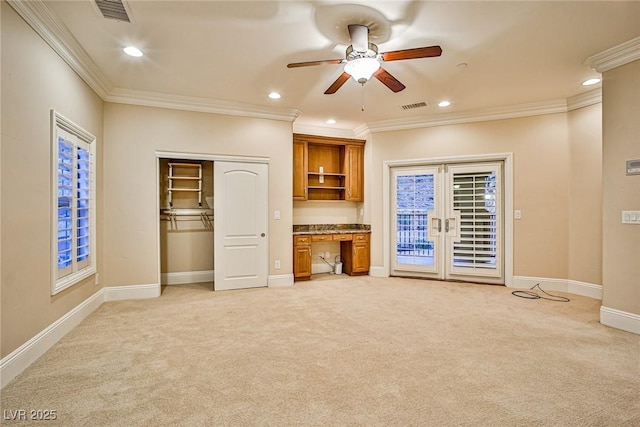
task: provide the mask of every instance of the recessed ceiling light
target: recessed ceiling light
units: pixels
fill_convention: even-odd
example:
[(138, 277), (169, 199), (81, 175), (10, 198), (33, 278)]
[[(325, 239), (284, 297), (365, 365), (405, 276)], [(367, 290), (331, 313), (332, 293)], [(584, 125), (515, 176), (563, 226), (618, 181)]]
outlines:
[(328, 124), (332, 124), (330, 125), (336, 124), (336, 120), (334, 119), (330, 119), (326, 120), (327, 125)]
[(128, 46), (123, 49), (123, 51), (128, 55), (134, 57), (141, 57), (143, 56), (143, 52), (139, 49), (136, 47), (132, 46)]
[(277, 92), (272, 92), (268, 94), (268, 97), (271, 99), (275, 99), (273, 100), (279, 99), (281, 98), (281, 94)]
[(442, 100), (444, 101), (440, 101), (437, 105), (442, 108), (449, 107), (451, 104), (451, 102), (447, 100)]
[(600, 83), (601, 79), (599, 78), (591, 78), (582, 82), (582, 85), (585, 86), (596, 85), (594, 84)]

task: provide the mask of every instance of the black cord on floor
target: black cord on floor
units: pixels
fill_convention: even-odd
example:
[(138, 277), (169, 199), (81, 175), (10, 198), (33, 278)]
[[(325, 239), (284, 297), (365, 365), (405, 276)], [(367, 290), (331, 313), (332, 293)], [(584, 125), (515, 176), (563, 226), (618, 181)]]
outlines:
[[(569, 302), (570, 299), (562, 296), (554, 295), (550, 294), (546, 292), (540, 287), (539, 283), (535, 284), (530, 290), (521, 290), (513, 291), (512, 295), (523, 298), (528, 299), (544, 299), (559, 302)], [(539, 295), (539, 294), (533, 291), (536, 287), (543, 293), (548, 296), (547, 297)]]

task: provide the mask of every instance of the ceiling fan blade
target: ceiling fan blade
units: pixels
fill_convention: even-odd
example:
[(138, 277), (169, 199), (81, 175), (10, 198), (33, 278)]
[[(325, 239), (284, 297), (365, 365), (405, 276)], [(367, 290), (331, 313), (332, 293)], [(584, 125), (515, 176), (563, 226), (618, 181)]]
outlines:
[(324, 93), (325, 94), (332, 94), (336, 92), (351, 76), (347, 73), (345, 72), (344, 71)]
[(380, 68), (372, 75), (376, 78), (391, 90), (396, 93), (402, 91), (406, 87), (388, 72), (382, 68)]
[(385, 61), (390, 61), (412, 59), (424, 58), (431, 57), (436, 57), (441, 55), (442, 51), (441, 47), (436, 45), (437, 46), (422, 47), (420, 48), (406, 49), (386, 52), (381, 54), (382, 59)]
[(327, 64), (340, 64), (344, 61), (341, 59), (336, 59), (332, 60), (325, 60), (315, 61), (303, 62), (293, 63), (287, 64), (287, 68), (295, 68), (300, 67), (311, 66)]
[(366, 52), (369, 47), (368, 33), (369, 33), (368, 27), (361, 25), (357, 25), (348, 25), (348, 29), (350, 36), (351, 40), (351, 44), (354, 51), (359, 52)]

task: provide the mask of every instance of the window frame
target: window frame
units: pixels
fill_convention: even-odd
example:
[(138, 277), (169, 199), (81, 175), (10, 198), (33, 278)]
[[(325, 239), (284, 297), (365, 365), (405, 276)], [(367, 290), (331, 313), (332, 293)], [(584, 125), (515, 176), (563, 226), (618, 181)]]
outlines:
[[(54, 110), (51, 110), (51, 224), (51, 295), (54, 295), (97, 273), (96, 228), (96, 192), (95, 165), (96, 137)], [(59, 227), (59, 192), (60, 188), (58, 166), (59, 168), (59, 136), (63, 136), (65, 140), (73, 145), (73, 156), (71, 194), (71, 235), (72, 249), (71, 265), (64, 269), (70, 271), (59, 278), (59, 265), (58, 261), (59, 249), (58, 243)], [(78, 261), (78, 228), (87, 228), (78, 226), (77, 212), (78, 208), (78, 158), (77, 153), (78, 147), (88, 152), (88, 180), (88, 205), (89, 215), (88, 219), (89, 247), (89, 253), (86, 260)]]

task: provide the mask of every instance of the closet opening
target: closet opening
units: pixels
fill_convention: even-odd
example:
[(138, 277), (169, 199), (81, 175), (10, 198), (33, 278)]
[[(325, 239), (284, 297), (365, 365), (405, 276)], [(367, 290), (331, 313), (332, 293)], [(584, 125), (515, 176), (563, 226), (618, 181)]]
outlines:
[(210, 291), (214, 290), (214, 161), (168, 158), (158, 158), (160, 219), (160, 273), (161, 291), (164, 292), (166, 286), (183, 285)]

